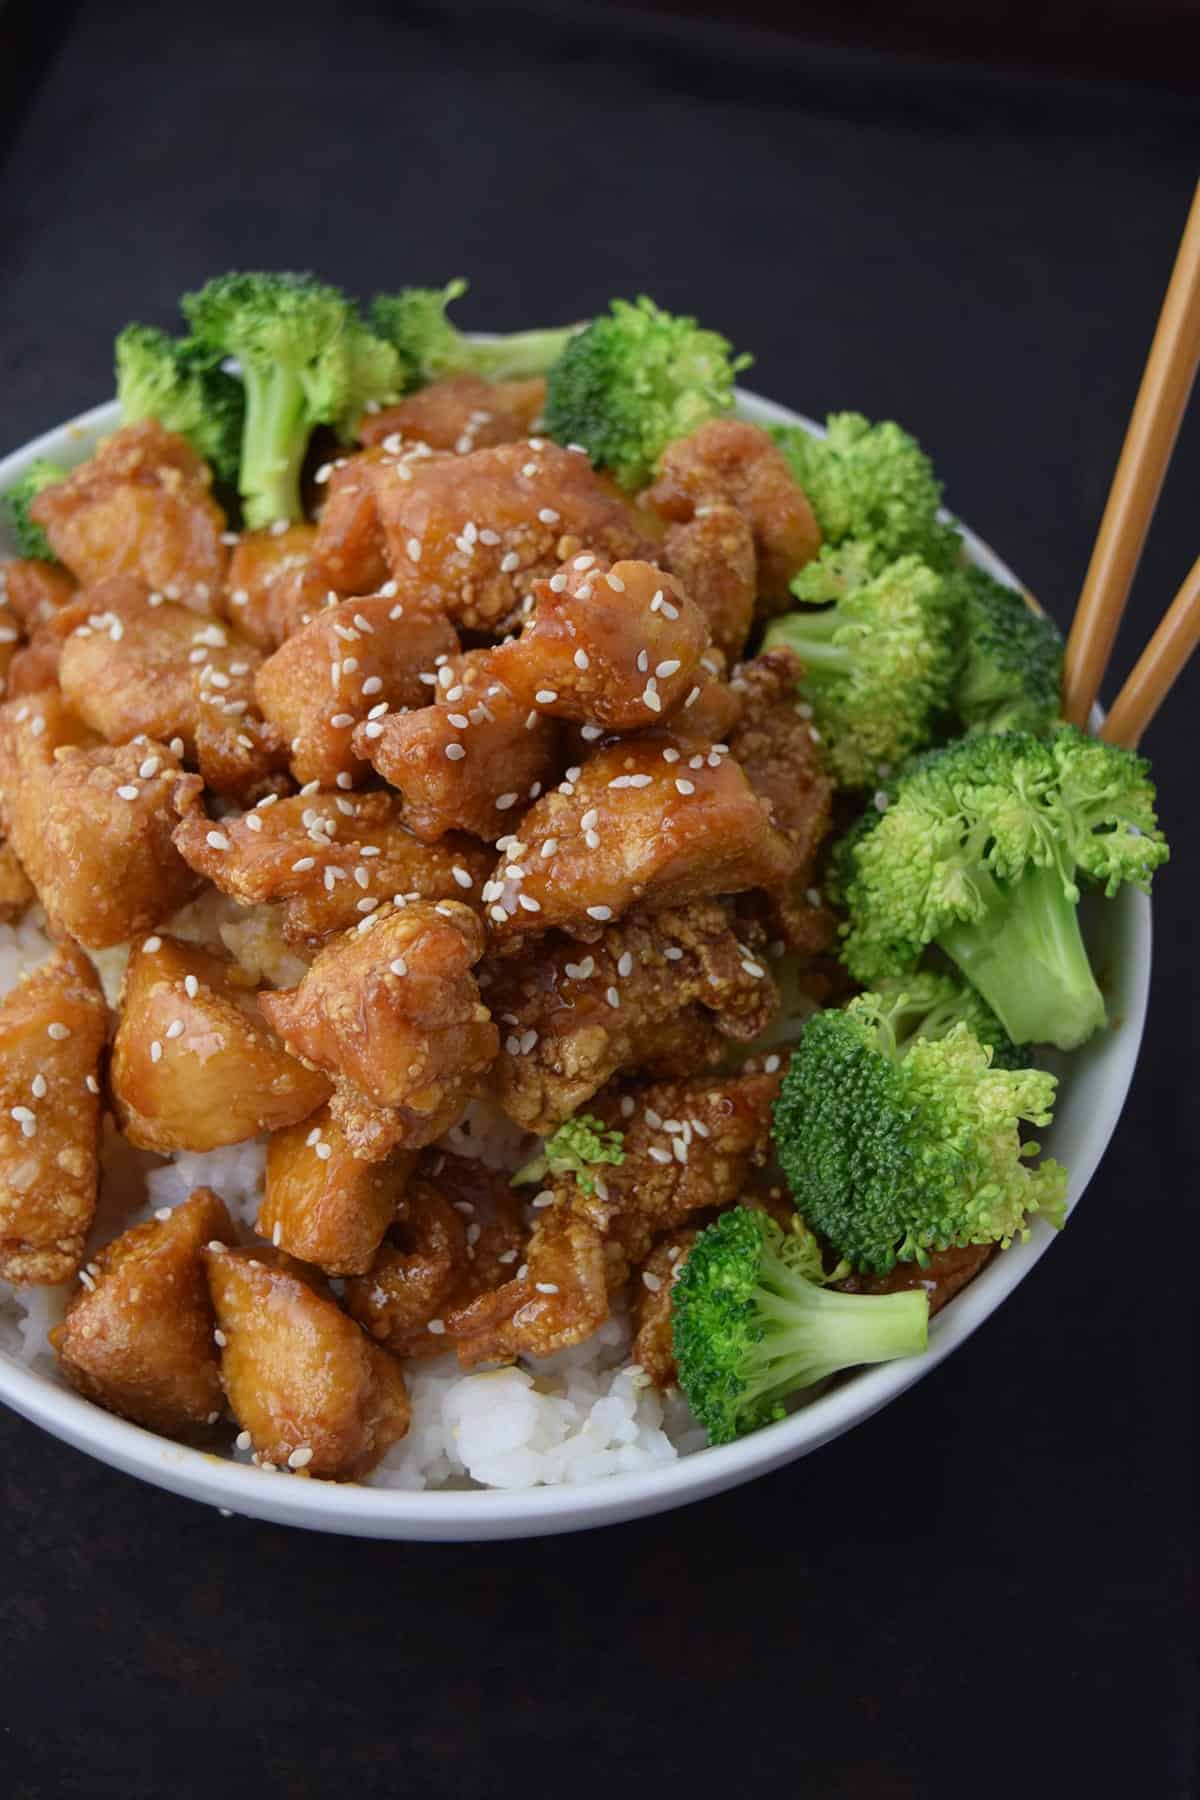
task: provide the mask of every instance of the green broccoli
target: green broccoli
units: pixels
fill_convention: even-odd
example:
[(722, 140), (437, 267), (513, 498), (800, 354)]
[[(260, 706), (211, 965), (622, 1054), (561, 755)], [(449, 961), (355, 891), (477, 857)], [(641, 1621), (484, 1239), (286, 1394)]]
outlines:
[(1026, 1218), (1037, 1212), (1059, 1226), (1064, 1216), (1066, 1171), (1050, 1160), (1030, 1168), (1039, 1146), (1020, 1143), (1021, 1120), (1044, 1126), (1051, 1118), (1057, 1078), (1045, 1071), (1000, 1069), (966, 1024), (958, 1023), (938, 1039), (917, 1034), (898, 1044), (886, 1000), (866, 993), (842, 1011), (824, 1011), (810, 1021), (790, 1062), (774, 1112), (773, 1134), (777, 1154), (804, 1221), (857, 1269), (884, 1274), (899, 1260), (927, 1263), (930, 1252), (972, 1244), (1007, 1243), (1027, 1230)]
[(1040, 1042), (1073, 1049), (1104, 1024), (1106, 1011), (1079, 931), (1077, 875), (1101, 885), (1109, 897), (1126, 881), (1144, 888), (1169, 851), (1155, 819), (1153, 784), (1145, 760), (1064, 726), (1045, 739), (1018, 732), (970, 736), (914, 759), (844, 838), (835, 855), (833, 883), (848, 914), (841, 957), (855, 978), (867, 984), (912, 970), (927, 943), (937, 943), (981, 994), (1016, 1043)]
[[(953, 616), (945, 606), (943, 578), (915, 556), (900, 557), (862, 585), (854, 585), (860, 567), (836, 550), (824, 570), (844, 581), (843, 597), (824, 610), (796, 611), (773, 620), (766, 634), (766, 649), (785, 644), (799, 655), (807, 668), (800, 690), (810, 704), (836, 778), (848, 788), (877, 784), (881, 767), (894, 766), (931, 739), (936, 719), (948, 706), (957, 662)], [(793, 592), (811, 592), (814, 584), (806, 568), (793, 585)]]
[(784, 1415), (786, 1398), (844, 1368), (920, 1354), (927, 1345), (928, 1296), (920, 1289), (875, 1296), (847, 1294), (825, 1287), (808, 1249), (813, 1240), (786, 1235), (767, 1214), (739, 1207), (728, 1211), (700, 1233), (672, 1290), (672, 1337), (682, 1390), (712, 1444), (726, 1443)]
[(976, 567), (954, 572), (947, 580), (960, 607), (965, 652), (954, 699), (955, 712), (968, 732), (1020, 730), (1042, 733), (1050, 729), (1061, 717), (1062, 639), (1053, 621), (1031, 607), (1020, 592), (997, 582)]
[(118, 336), (115, 347), (117, 394), (123, 422), (129, 425), (148, 418), (156, 419), (165, 429), (181, 434), (211, 466), (216, 479), (236, 489), (245, 409), (244, 391), (240, 381), (219, 366), (221, 353), (202, 346), (193, 339), (174, 339), (154, 327), (131, 323)]
[(344, 294), (306, 274), (242, 273), (218, 277), (180, 303), (195, 338), (206, 351), (238, 359), (247, 397), (239, 480), (246, 523), (254, 528), (301, 517), (300, 473), (312, 428), (319, 423), (330, 424), (347, 439), (367, 402), (395, 399), (404, 385), (400, 359), (394, 349), (369, 332)]
[(993, 1067), (1014, 1070), (1027, 1066), (1028, 1058), (1014, 1043), (982, 996), (968, 984), (935, 970), (917, 970), (906, 976), (888, 978), (876, 983), (874, 990), (881, 1014), (902, 1050), (917, 1038), (937, 1039), (946, 1036), (955, 1025), (964, 1023), (980, 1043), (991, 1050)]
[(406, 288), (393, 295), (378, 295), (372, 303), (369, 317), (373, 331), (393, 346), (401, 358), (406, 390), (449, 376), (472, 374), (488, 382), (542, 376), (562, 353), (579, 326), (527, 330), (480, 342), (464, 335), (445, 317), (448, 305), (468, 290), (466, 280), (456, 279), (441, 289)]
[(917, 555), (938, 572), (952, 568), (959, 554), (960, 538), (954, 526), (938, 520), (942, 488), (918, 442), (893, 421), (872, 424), (860, 414), (850, 412), (828, 415), (826, 436), (822, 439), (800, 426), (773, 427), (771, 434), (785, 453), (795, 476), (811, 503), (826, 543), (836, 546), (849, 537), (868, 548), (873, 572), (903, 554)]
[(548, 434), (560, 443), (584, 445), (594, 465), (610, 469), (622, 487), (632, 490), (648, 483), (666, 446), (733, 407), (735, 374), (752, 361), (748, 355), (733, 356), (727, 340), (689, 317), (671, 315), (643, 295), (634, 304), (618, 299), (570, 342), (549, 373), (546, 419)]
[(31, 503), (41, 491), (65, 479), (70, 471), (48, 458), (34, 459), (14, 484), (5, 491), (3, 497), (20, 556), (27, 558), (49, 561), (57, 561), (44, 531), (30, 516)]
[(597, 1177), (591, 1173), (591, 1168), (602, 1165), (619, 1165), (624, 1161), (623, 1134), (619, 1129), (606, 1129), (599, 1119), (589, 1114), (580, 1114), (564, 1122), (545, 1140), (541, 1153), (512, 1177), (511, 1185), (528, 1185), (543, 1181), (545, 1177), (574, 1172), (578, 1188), (587, 1196), (597, 1192)]

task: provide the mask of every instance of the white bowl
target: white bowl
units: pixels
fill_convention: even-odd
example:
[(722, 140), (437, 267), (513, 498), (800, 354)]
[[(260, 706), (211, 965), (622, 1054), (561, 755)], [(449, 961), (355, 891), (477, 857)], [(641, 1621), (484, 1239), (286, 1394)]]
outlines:
[[(58, 1437), (116, 1467), (174, 1492), (238, 1513), (311, 1529), (383, 1539), (472, 1540), (549, 1535), (651, 1514), (721, 1491), (801, 1457), (866, 1419), (932, 1370), (993, 1312), (1059, 1235), (1036, 1219), (1029, 1239), (998, 1256), (932, 1321), (925, 1355), (869, 1369), (844, 1380), (791, 1416), (731, 1445), (696, 1452), (651, 1472), (604, 1477), (590, 1484), (514, 1491), (413, 1492), (288, 1478), (183, 1447), (108, 1414), (63, 1386), (0, 1353), (0, 1400)], [(1114, 1024), (1066, 1062), (1059, 1109), (1044, 1146), (1070, 1169), (1068, 1206), (1077, 1205), (1115, 1130), (1133, 1074), (1144, 1024), (1150, 975), (1151, 915), (1147, 896), (1124, 888), (1113, 901), (1085, 908), (1085, 930)], [(0, 493), (38, 456), (78, 463), (118, 421), (116, 405), (110, 402), (45, 435), (0, 462)], [(741, 391), (738, 412), (755, 423), (812, 423), (786, 408)], [(963, 533), (971, 559), (997, 578), (1016, 584), (1011, 572), (979, 538)]]

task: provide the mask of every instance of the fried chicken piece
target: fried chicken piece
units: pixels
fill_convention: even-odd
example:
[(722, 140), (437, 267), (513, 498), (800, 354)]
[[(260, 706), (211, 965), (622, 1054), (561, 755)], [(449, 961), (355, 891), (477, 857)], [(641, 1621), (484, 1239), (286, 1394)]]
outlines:
[(352, 747), (355, 727), (375, 714), (425, 705), (429, 687), (420, 680), (423, 671), (432, 675), (437, 661), (459, 651), (457, 634), (437, 605), (378, 594), (344, 602), (323, 612), (285, 641), (256, 673), (255, 691), (264, 716), (275, 724), (290, 746), (291, 766), (298, 783), (316, 781), (331, 789), (342, 775), (359, 781), (368, 765)]
[(169, 1438), (205, 1441), (224, 1410), (219, 1358), (213, 1335), (215, 1322), (202, 1256), (203, 1247), (212, 1241), (233, 1242), (234, 1228), (223, 1201), (208, 1188), (199, 1188), (179, 1207), (124, 1232), (105, 1246), (88, 1269), (88, 1279), (70, 1299), (63, 1323), (49, 1334), (63, 1376), (82, 1394), (108, 1411)]
[(116, 747), (95, 744), (91, 734), (68, 712), (56, 690), (0, 706), (0, 806), (5, 831), (44, 908), (52, 931), (96, 949), (126, 941), (182, 905), (199, 885), (170, 840), (175, 818), (171, 794), (182, 771), (169, 748), (150, 741)]
[(332, 468), (312, 550), (312, 577), (341, 595), (376, 593), (388, 578), (388, 566), (375, 482), (376, 474), (382, 482), (414, 479), (410, 459), (393, 457), (379, 447), (339, 460)]
[(8, 682), (12, 664), (17, 652), (21, 634), (21, 629), (16, 615), (0, 598), (0, 699), (4, 696), (8, 689)]
[(928, 1263), (925, 1267), (914, 1261), (897, 1263), (887, 1275), (853, 1274), (833, 1285), (847, 1293), (884, 1294), (918, 1288), (927, 1293), (931, 1317), (974, 1278), (995, 1252), (996, 1244), (981, 1244), (930, 1252)]
[(368, 1473), (409, 1428), (411, 1413), (401, 1367), (340, 1310), (317, 1273), (276, 1251), (208, 1247), (203, 1253), (217, 1325), (215, 1338), (221, 1352), (221, 1383), (237, 1422), (249, 1435), (259, 1463), (328, 1479), (355, 1480)]
[(327, 1106), (296, 1125), (273, 1133), (268, 1143), (264, 1198), (255, 1225), (260, 1235), (298, 1258), (336, 1276), (361, 1275), (367, 1271), (404, 1195), (416, 1159), (415, 1152), (399, 1151), (385, 1161), (369, 1163), (356, 1158)]
[(816, 556), (821, 546), (821, 532), (805, 494), (792, 475), (784, 455), (761, 427), (731, 417), (710, 420), (689, 435), (668, 446), (661, 461), (659, 477), (648, 496), (670, 521), (689, 522), (706, 505), (730, 504), (743, 514), (752, 530), (757, 559), (757, 590), (760, 610), (767, 614), (789, 609), (792, 604), (789, 583), (797, 571)]
[[(371, 1107), (394, 1114), (395, 1145), (416, 1149), (434, 1140), (453, 1124), (496, 1055), (498, 1035), (471, 971), (484, 947), (484, 931), (476, 914), (456, 902), (420, 902), (383, 909), (322, 949), (298, 987), (261, 996), (264, 1014), (291, 1049), (309, 1065), (338, 1077)], [(356, 1141), (353, 1118), (335, 1094), (334, 1117), (346, 1126), (351, 1146), (362, 1155), (363, 1139)]]
[(590, 552), (583, 552), (552, 577), (532, 584), (533, 609), (519, 636), (493, 651), (493, 669), (521, 705), (551, 716), (595, 724), (608, 731), (635, 731), (677, 711), (695, 684), (696, 669), (710, 639), (705, 619), (674, 579), (650, 562), (622, 561), (609, 566)]
[(656, 911), (713, 895), (781, 885), (793, 864), (790, 848), (773, 826), (736, 761), (715, 751), (687, 756), (667, 742), (634, 739), (603, 749), (530, 808), (520, 823), (518, 844), (510, 845), (484, 893), (492, 938), (504, 944), (557, 926), (584, 941), (596, 941), (605, 925), (637, 903)]
[(559, 765), (560, 726), (516, 700), (495, 674), (494, 651), (482, 650), (451, 659), (439, 669), (435, 703), (408, 714), (394, 714), (358, 727), (353, 746), (402, 797), (404, 822), (421, 841), (434, 844), (456, 829), (492, 842), (509, 830), (511, 809), (538, 796)]
[(19, 918), (36, 897), (35, 891), (10, 843), (0, 843), (0, 921), (11, 924)]
[(604, 1243), (598, 1227), (565, 1204), (556, 1204), (543, 1211), (526, 1246), (525, 1259), (512, 1279), (446, 1314), (444, 1323), (463, 1367), (510, 1360), (519, 1355), (543, 1356), (587, 1339), (609, 1315), (609, 1284)]
[(107, 1031), (107, 1009), (98, 977), (90, 961), (73, 946), (59, 948), (0, 1001), (0, 1278), (16, 1283), (51, 1284), (66, 1280), (79, 1265), (96, 1201), (100, 1112), (98, 1069)]
[(632, 1360), (640, 1365), (655, 1386), (664, 1389), (676, 1384), (677, 1373), (672, 1336), (672, 1289), (700, 1232), (696, 1227), (682, 1227), (660, 1240), (645, 1261), (634, 1284), (632, 1309), (634, 1329)]
[(327, 1080), (292, 1057), (263, 1020), (265, 994), (258, 994), (231, 958), (159, 933), (134, 948), (124, 978), (109, 1080), (122, 1133), (136, 1146), (168, 1155), (177, 1150), (206, 1151), (243, 1141), (263, 1131), (284, 1128), (308, 1117), (330, 1094)]
[(242, 533), (232, 551), (225, 586), (216, 603), (222, 614), (240, 633), (268, 655), (299, 627), (297, 593), (305, 594), (311, 615), (323, 606), (329, 585), (312, 569), (311, 559), (317, 533), (316, 525), (305, 521), (288, 525), (281, 533), (272, 527)]
[(662, 560), (707, 621), (713, 643), (732, 661), (740, 657), (753, 622), (757, 592), (757, 562), (753, 533), (747, 519), (732, 505), (717, 501), (700, 506), (690, 520), (668, 526)]
[(363, 415), (356, 428), (356, 435), (365, 446), (381, 445), (395, 450), (402, 443), (421, 442), (433, 449), (464, 455), (476, 450), (526, 438), (544, 409), (547, 382), (541, 378), (491, 383), (473, 375), (465, 374), (434, 381), (397, 403)]
[(228, 553), (221, 540), (226, 518), (210, 494), (210, 470), (182, 438), (150, 419), (120, 429), (101, 443), (94, 455), (63, 480), (40, 492), (29, 507), (32, 519), (44, 529), (55, 555), (85, 587), (113, 575), (134, 575), (153, 590), (200, 612), (210, 612), (223, 580)]
[[(484, 993), (504, 1033), (493, 1077), (498, 1098), (511, 1119), (542, 1136), (582, 1107), (617, 1070), (662, 1060), (662, 1049), (672, 1054), (677, 1024), (699, 1002), (716, 1034), (746, 1042), (760, 1035), (778, 1008), (778, 995), (771, 977), (735, 933), (729, 907), (708, 899), (679, 910), (648, 915), (637, 912), (607, 929), (587, 952), (570, 939), (541, 939), (519, 956), (496, 962)], [(705, 1037), (703, 1019), (687, 1038)], [(656, 1041), (662, 1027), (668, 1028), (664, 1047)]]
[(0, 598), (15, 615), (26, 634), (30, 635), (76, 596), (77, 585), (70, 572), (59, 564), (39, 559), (18, 558), (0, 561)]
[(564, 557), (588, 548), (613, 560), (639, 556), (645, 546), (626, 506), (598, 479), (586, 457), (536, 437), (455, 457), (431, 457), (413, 465), (414, 479), (398, 480), (394, 471), (373, 463), (368, 472), (374, 490), (391, 573), (402, 600), (424, 598), (437, 601), (460, 629), (500, 635), (519, 619), (523, 599), (538, 576), (552, 576)]

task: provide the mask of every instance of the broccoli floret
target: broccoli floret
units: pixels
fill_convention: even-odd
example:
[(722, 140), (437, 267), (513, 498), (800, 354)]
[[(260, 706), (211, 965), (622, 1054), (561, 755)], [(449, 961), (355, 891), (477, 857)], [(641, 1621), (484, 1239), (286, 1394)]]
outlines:
[(377, 295), (369, 311), (372, 330), (395, 348), (401, 359), (406, 390), (446, 377), (471, 373), (489, 382), (542, 376), (559, 357), (579, 326), (527, 330), (479, 342), (462, 334), (446, 317), (447, 306), (467, 291), (467, 281), (458, 278), (441, 289), (406, 288), (395, 295)]
[[(842, 597), (829, 609), (795, 611), (773, 621), (766, 635), (766, 648), (784, 645), (794, 650), (806, 665), (801, 691), (808, 701), (837, 779), (848, 788), (877, 784), (881, 765), (893, 767), (932, 738), (935, 719), (948, 706), (957, 662), (953, 616), (945, 604), (943, 579), (915, 556), (902, 557), (860, 586), (853, 583), (860, 569), (836, 550), (825, 574), (842, 580)], [(794, 585), (794, 591), (804, 593), (806, 569)]]
[(968, 984), (935, 970), (918, 970), (906, 976), (885, 979), (877, 983), (874, 990), (881, 1018), (885, 1019), (901, 1049), (917, 1038), (937, 1039), (945, 1036), (958, 1024), (965, 1024), (980, 1043), (991, 1050), (993, 1067), (1014, 1070), (1025, 1067), (1029, 1058), (1016, 1046), (982, 996)]
[(44, 531), (30, 516), (30, 504), (41, 491), (65, 479), (69, 471), (50, 459), (40, 458), (30, 464), (21, 477), (5, 491), (3, 498), (20, 557), (49, 561), (57, 561)]
[(1025, 733), (971, 736), (913, 759), (842, 842), (835, 856), (834, 885), (848, 914), (841, 956), (855, 978), (867, 984), (913, 969), (927, 943), (937, 943), (982, 995), (1015, 1043), (1041, 1042), (1074, 1049), (1105, 1022), (1105, 1009), (1081, 936), (1077, 911), (1080, 875), (1101, 886), (1109, 898), (1124, 881), (1143, 887), (1169, 854), (1154, 813), (1154, 789), (1146, 761), (1064, 725), (1045, 739)]
[(1019, 1140), (1022, 1120), (1045, 1126), (1051, 1117), (1057, 1079), (1045, 1071), (998, 1069), (988, 1050), (962, 1022), (937, 1039), (917, 1034), (898, 1044), (886, 1001), (866, 993), (842, 1011), (825, 1011), (810, 1021), (789, 1066), (774, 1113), (775, 1149), (804, 1220), (857, 1269), (884, 1274), (899, 1260), (926, 1263), (931, 1251), (972, 1244), (1007, 1243), (1027, 1232), (1026, 1217), (1038, 1213), (1057, 1226), (1063, 1221), (1066, 1172), (1052, 1160), (1030, 1167), (1039, 1146)]
[(634, 304), (618, 299), (570, 342), (549, 373), (546, 419), (547, 433), (559, 443), (584, 445), (594, 465), (610, 469), (622, 487), (633, 490), (648, 483), (666, 446), (733, 407), (735, 374), (752, 361), (748, 355), (733, 356), (727, 339), (701, 327), (691, 317), (671, 315), (643, 295)]
[(1041, 733), (1050, 729), (1061, 717), (1062, 639), (1053, 621), (1030, 606), (1020, 592), (997, 582), (977, 568), (956, 571), (948, 580), (960, 605), (965, 652), (955, 694), (954, 709), (967, 732), (1019, 730)]
[(174, 339), (156, 328), (132, 323), (119, 334), (115, 347), (117, 394), (123, 422), (129, 425), (148, 418), (156, 419), (165, 429), (181, 434), (211, 466), (217, 479), (236, 489), (245, 409), (244, 391), (240, 381), (220, 367), (220, 354), (190, 339)]
[(205, 350), (238, 359), (247, 402), (238, 480), (246, 522), (252, 528), (301, 517), (300, 472), (311, 431), (317, 423), (329, 423), (346, 439), (367, 402), (394, 400), (403, 387), (400, 359), (394, 349), (367, 331), (346, 296), (306, 274), (243, 273), (218, 277), (196, 293), (184, 296), (181, 306), (196, 338)]
[(790, 1237), (765, 1213), (735, 1207), (699, 1234), (672, 1292), (672, 1337), (681, 1388), (712, 1444), (725, 1443), (784, 1415), (786, 1398), (842, 1369), (922, 1353), (927, 1343), (928, 1299), (921, 1289), (871, 1296), (835, 1292), (811, 1277), (814, 1265), (802, 1237)]
[(944, 572), (955, 564), (961, 544), (956, 528), (937, 519), (942, 491), (931, 464), (915, 439), (892, 420), (874, 424), (858, 413), (829, 414), (826, 437), (820, 439), (800, 426), (773, 427), (771, 433), (786, 455), (795, 476), (810, 501), (826, 542), (835, 546), (850, 537), (868, 549), (873, 571), (905, 553), (920, 556), (930, 567)]
[(591, 1195), (597, 1192), (597, 1177), (590, 1171), (601, 1165), (619, 1165), (624, 1161), (623, 1134), (619, 1129), (606, 1129), (599, 1119), (589, 1114), (581, 1114), (565, 1121), (545, 1140), (541, 1153), (513, 1176), (511, 1185), (527, 1185), (542, 1181), (548, 1176), (574, 1172), (577, 1186), (584, 1194)]

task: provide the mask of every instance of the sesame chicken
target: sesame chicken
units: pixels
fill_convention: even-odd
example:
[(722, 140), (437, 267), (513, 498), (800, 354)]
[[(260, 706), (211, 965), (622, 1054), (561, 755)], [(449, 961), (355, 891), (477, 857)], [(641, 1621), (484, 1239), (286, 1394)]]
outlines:
[(785, 457), (762, 428), (731, 417), (710, 420), (690, 435), (669, 445), (662, 459), (658, 478), (648, 497), (670, 521), (687, 522), (699, 516), (705, 506), (732, 505), (744, 516), (752, 531), (757, 559), (757, 594), (760, 612), (768, 614), (789, 609), (792, 603), (789, 584), (796, 573), (819, 553), (822, 535), (806, 496), (792, 475)]
[(148, 588), (203, 613), (211, 610), (224, 579), (227, 551), (222, 542), (225, 516), (211, 496), (209, 469), (182, 438), (163, 429), (155, 420), (147, 420), (119, 429), (63, 481), (41, 490), (30, 506), (31, 518), (44, 529), (56, 557), (85, 588), (109, 576), (128, 575), (144, 581)]
[(327, 1106), (296, 1124), (273, 1133), (268, 1142), (264, 1197), (255, 1226), (261, 1236), (298, 1258), (336, 1276), (359, 1275), (368, 1270), (388, 1227), (397, 1214), (416, 1158), (414, 1152), (398, 1151), (385, 1160), (371, 1164), (355, 1157)]
[(732, 661), (741, 655), (753, 623), (757, 591), (757, 562), (753, 533), (747, 519), (732, 505), (715, 501), (698, 509), (690, 520), (671, 524), (666, 532), (662, 561), (707, 621), (713, 643)]
[(178, 1150), (206, 1151), (243, 1141), (263, 1131), (283, 1128), (306, 1118), (329, 1097), (329, 1082), (292, 1056), (264, 1020), (266, 994), (258, 994), (231, 958), (158, 932), (143, 940), (131, 953), (124, 979), (110, 1069), (112, 1097), (120, 1128), (132, 1144), (167, 1155)]
[(96, 1202), (100, 1113), (98, 1071), (107, 1031), (107, 1010), (98, 978), (90, 961), (72, 945), (58, 949), (0, 1001), (0, 1278), (19, 1284), (53, 1284), (67, 1279), (79, 1266)]
[(601, 1232), (590, 1220), (564, 1205), (553, 1205), (542, 1213), (524, 1250), (524, 1258), (512, 1279), (447, 1313), (444, 1323), (463, 1367), (470, 1368), (482, 1362), (501, 1362), (522, 1355), (543, 1356), (583, 1341), (603, 1324), (610, 1312), (608, 1266)]
[(389, 710), (423, 706), (429, 692), (420, 675), (459, 650), (457, 634), (439, 607), (426, 601), (398, 601), (391, 595), (378, 594), (344, 602), (325, 610), (289, 638), (258, 668), (254, 687), (262, 712), (290, 745), (291, 768), (298, 783), (314, 781), (332, 789), (343, 774), (359, 781), (368, 765), (353, 747), (355, 727)]
[(465, 374), (434, 381), (397, 403), (363, 414), (355, 432), (365, 446), (388, 445), (389, 440), (424, 443), (432, 449), (464, 455), (485, 448), (526, 438), (543, 411), (547, 382), (538, 378), (491, 383), (473, 375)]
[[(496, 961), (484, 993), (503, 1033), (493, 1078), (498, 1099), (514, 1122), (543, 1136), (584, 1105), (616, 1071), (660, 1061), (673, 1049), (676, 1021), (702, 1007), (716, 1035), (749, 1042), (766, 1028), (779, 1001), (773, 981), (736, 933), (728, 904), (706, 899), (683, 909), (649, 914), (635, 912), (605, 930), (585, 952), (575, 941), (551, 935), (517, 956)], [(685, 1041), (692, 1069), (703, 1066), (704, 1054), (689, 1032)], [(663, 1045), (657, 1039), (661, 1027), (667, 1028)]]
[(0, 706), (0, 812), (7, 835), (46, 912), (51, 930), (95, 949), (123, 942), (160, 920), (189, 898), (199, 884), (170, 841), (174, 820), (172, 793), (182, 771), (170, 748), (149, 740), (113, 748), (100, 744), (66, 708), (55, 689)]
[(515, 698), (496, 674), (496, 651), (478, 650), (448, 660), (437, 669), (434, 703), (407, 714), (393, 713), (358, 727), (353, 746), (402, 797), (404, 823), (423, 842), (436, 843), (458, 830), (492, 842), (510, 830), (511, 810), (537, 798), (559, 767), (560, 726)]
[(232, 551), (224, 587), (216, 603), (220, 612), (242, 635), (268, 654), (322, 608), (329, 594), (328, 582), (316, 571), (311, 560), (318, 527), (307, 521), (289, 525), (281, 532), (271, 527), (242, 533)]
[(413, 473), (409, 461), (394, 458), (381, 448), (372, 448), (338, 461), (331, 470), (326, 487), (326, 496), (318, 518), (311, 559), (311, 577), (340, 595), (376, 593), (388, 578), (388, 565), (376, 489), (376, 476), (382, 482), (406, 478), (396, 473), (398, 461), (410, 481)]
[(322, 949), (298, 987), (261, 996), (262, 1011), (289, 1047), (310, 1066), (326, 1071), (351, 1089), (348, 1120), (335, 1095), (334, 1117), (348, 1124), (351, 1146), (363, 1153), (352, 1132), (355, 1096), (393, 1116), (396, 1146), (419, 1149), (453, 1125), (495, 1057), (499, 1037), (471, 970), (484, 951), (484, 931), (472, 910), (455, 902), (419, 902), (382, 909)]
[(31, 558), (0, 561), (0, 597), (16, 618), (26, 634), (30, 635), (76, 596), (77, 584), (70, 572), (57, 563)]
[(223, 1201), (209, 1189), (200, 1188), (177, 1208), (129, 1229), (103, 1247), (88, 1268), (88, 1278), (71, 1297), (63, 1323), (49, 1334), (63, 1373), (72, 1386), (105, 1409), (148, 1429), (176, 1439), (207, 1441), (225, 1408), (218, 1351), (213, 1338), (215, 1322), (201, 1253), (210, 1241), (234, 1242), (234, 1229)]
[(930, 1317), (968, 1284), (995, 1253), (997, 1245), (989, 1243), (930, 1251), (925, 1266), (915, 1261), (898, 1262), (887, 1275), (855, 1273), (833, 1284), (839, 1291), (864, 1294), (886, 1294), (918, 1288), (927, 1293)]
[(12, 923), (21, 916), (36, 897), (35, 891), (11, 844), (0, 842), (0, 922)]
[(694, 685), (697, 666), (710, 641), (706, 620), (673, 577), (647, 561), (622, 561), (610, 565), (588, 551), (574, 557), (553, 576), (532, 584), (533, 607), (519, 636), (493, 651), (494, 671), (520, 704), (545, 714), (618, 731), (635, 731), (677, 711)]
[(657, 1388), (668, 1388), (676, 1382), (677, 1373), (672, 1336), (672, 1289), (700, 1232), (694, 1227), (682, 1227), (661, 1239), (643, 1263), (633, 1286), (633, 1358)]
[(777, 885), (786, 878), (792, 855), (735, 761), (714, 749), (687, 756), (670, 744), (633, 738), (600, 751), (531, 807), (520, 822), (520, 843), (507, 846), (484, 893), (492, 938), (503, 945), (557, 926), (583, 941), (596, 941), (606, 925), (638, 903), (654, 911), (714, 895)]
[(319, 1274), (274, 1249), (234, 1249), (211, 1244), (202, 1251), (217, 1325), (213, 1336), (220, 1350), (222, 1385), (232, 1411), (261, 1465), (327, 1479), (352, 1480), (363, 1478), (408, 1430), (411, 1413), (401, 1366), (341, 1311)]

